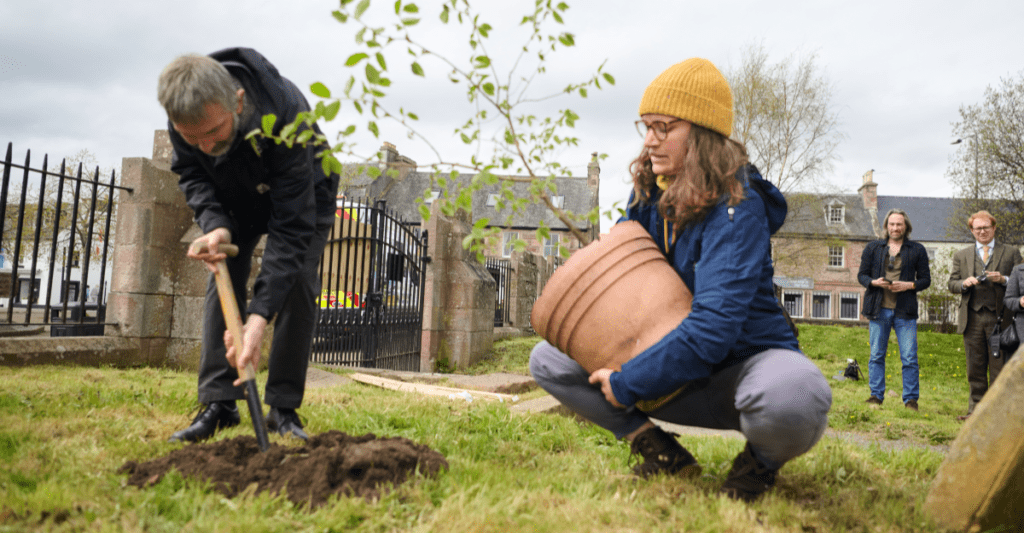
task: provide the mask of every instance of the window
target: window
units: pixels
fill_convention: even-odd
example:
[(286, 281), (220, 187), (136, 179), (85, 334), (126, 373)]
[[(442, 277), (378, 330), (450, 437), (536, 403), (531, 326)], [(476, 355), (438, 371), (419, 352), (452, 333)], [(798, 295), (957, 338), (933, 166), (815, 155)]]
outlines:
[(926, 251), (930, 262), (934, 261), (935, 260), (936, 248), (932, 247), (926, 247)]
[(845, 247), (841, 246), (828, 246), (828, 267), (845, 267)]
[(844, 225), (844, 205), (830, 205), (826, 207), (826, 219), (827, 225), (831, 226)]
[(496, 207), (498, 202), (499, 195), (495, 193), (492, 193), (488, 195), (486, 206), (487, 204), (487, 207)]
[(503, 257), (510, 257), (514, 249), (514, 242), (520, 238), (518, 232), (504, 232), (503, 235), (503, 252), (502, 250)]
[(860, 293), (840, 293), (840, 319), (847, 320), (856, 320), (859, 318), (860, 300)]
[(827, 292), (815, 292), (812, 296), (812, 318), (826, 319), (831, 318), (831, 294)]
[(790, 315), (792, 317), (796, 318), (803, 317), (803, 292), (787, 292), (789, 291), (783, 293), (783, 304), (786, 310)]
[(552, 234), (547, 238), (545, 239), (544, 246), (544, 256), (546, 257), (557, 256), (559, 253), (558, 249), (559, 247), (560, 234)]
[[(30, 284), (30, 278), (19, 278), (15, 302), (20, 303), (39, 303), (40, 288), (41, 280), (39, 279), (32, 279)], [(31, 294), (29, 294), (30, 286), (31, 288)]]
[(425, 199), (425, 203), (428, 204), (432, 204), (434, 200), (435, 200), (440, 197), (440, 192), (438, 191), (430, 191), (430, 196)]
[(553, 205), (557, 208), (563, 208), (564, 204), (564, 196), (551, 196), (550, 199)]

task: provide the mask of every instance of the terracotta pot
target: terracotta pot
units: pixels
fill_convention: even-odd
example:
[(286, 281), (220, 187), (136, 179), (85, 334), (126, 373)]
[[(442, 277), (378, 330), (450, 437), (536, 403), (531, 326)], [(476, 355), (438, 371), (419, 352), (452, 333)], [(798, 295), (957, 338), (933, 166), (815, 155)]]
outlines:
[(630, 221), (615, 225), (606, 236), (575, 252), (566, 263), (557, 269), (534, 304), (531, 315), (532, 327), (547, 341), (579, 363), (589, 372), (602, 368), (620, 369), (623, 364), (657, 342), (681, 323), (691, 310), (692, 295), (646, 230), (638, 222)]

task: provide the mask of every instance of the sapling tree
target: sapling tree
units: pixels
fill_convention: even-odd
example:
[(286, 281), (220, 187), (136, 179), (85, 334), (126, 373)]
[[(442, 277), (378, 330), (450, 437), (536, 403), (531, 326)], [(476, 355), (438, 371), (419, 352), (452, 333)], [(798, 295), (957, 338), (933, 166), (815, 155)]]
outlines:
[[(272, 114), (264, 117), (261, 131), (250, 133), (250, 137), (262, 135), (282, 143), (324, 143), (327, 139), (308, 127), (317, 121), (354, 120), (337, 128), (339, 133), (330, 150), (322, 152), (323, 171), (343, 172), (342, 158), (358, 158), (366, 163), (382, 155), (361, 156), (352, 136), (362, 129), (378, 139), (385, 120), (400, 125), (408, 137), (426, 146), (436, 160), (419, 166), (429, 168), (442, 192), (437, 200), (443, 213), (450, 215), (459, 209), (470, 210), (474, 193), (484, 187), (499, 187), (496, 210), (507, 209), (509, 219), (530, 204), (541, 203), (556, 216), (583, 245), (591, 240), (578, 226), (598, 222), (599, 208), (577, 214), (553, 203), (550, 196), (557, 192), (555, 177), (570, 175), (569, 169), (557, 160), (560, 152), (580, 143), (573, 131), (580, 116), (568, 107), (549, 112), (548, 101), (561, 96), (587, 97), (589, 91), (616, 82), (600, 63), (586, 79), (558, 84), (559, 89), (544, 91), (553, 55), (575, 45), (575, 36), (564, 28), (567, 3), (544, 0), (533, 1), (524, 15), (515, 18), (523, 35), (522, 45), (509, 57), (507, 45), (497, 53), (490, 49), (492, 35), (498, 32), (468, 0), (448, 0), (430, 15), (422, 12), (419, 5), (401, 0), (373, 3), (369, 0), (342, 0), (332, 15), (339, 23), (353, 28), (355, 49), (344, 62), (352, 72), (342, 87), (330, 87), (318, 81), (309, 90), (320, 99), (311, 112), (302, 114), (291, 124), (280, 125)], [(402, 84), (433, 81), (441, 76), (451, 82), (451, 92), (430, 95), (433, 101), (464, 99), (468, 115), (452, 117), (453, 138), (436, 140), (422, 131), (419, 114), (391, 92)], [(488, 218), (478, 217), (463, 245), (481, 257), (485, 242), (501, 231)], [(471, 155), (452, 158), (452, 142), (471, 148)], [(528, 183), (529, 197), (517, 197), (510, 188), (516, 183)], [(418, 201), (421, 215), (428, 219), (429, 189)], [(442, 51), (453, 37), (465, 46), (461, 52)], [(375, 165), (365, 165), (361, 170), (375, 179), (384, 171)], [(551, 230), (542, 223), (537, 232), (538, 242), (549, 237)], [(456, 181), (463, 170), (474, 176), (468, 186)], [(428, 27), (423, 18), (431, 16), (431, 25), (441, 24), (443, 31)], [(503, 19), (501, 31), (512, 29)], [(524, 243), (519, 239), (515, 247), (522, 250)], [(343, 107), (355, 112), (342, 114)], [(413, 75), (403, 81), (405, 71)]]

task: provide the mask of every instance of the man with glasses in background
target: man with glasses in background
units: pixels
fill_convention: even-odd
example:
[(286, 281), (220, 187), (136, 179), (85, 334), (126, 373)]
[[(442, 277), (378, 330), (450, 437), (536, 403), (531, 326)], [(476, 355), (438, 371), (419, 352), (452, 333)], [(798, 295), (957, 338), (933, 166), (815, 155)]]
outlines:
[(871, 350), (869, 361), (869, 385), (872, 395), (866, 400), (869, 404), (881, 406), (885, 397), (885, 359), (890, 331), (895, 330), (901, 355), (903, 384), (902, 399), (906, 408), (917, 411), (919, 395), (919, 370), (917, 354), (917, 329), (918, 307), (917, 293), (930, 287), (929, 259), (926, 250), (921, 244), (909, 240), (912, 228), (908, 215), (901, 209), (891, 209), (884, 218), (885, 238), (870, 242), (863, 251), (857, 279), (866, 289), (863, 301), (862, 314), (869, 319), (869, 331)]
[(1010, 325), (1012, 318), (1004, 307), (1003, 300), (1008, 277), (1014, 266), (1023, 262), (1017, 247), (995, 242), (996, 220), (989, 212), (983, 210), (973, 214), (968, 220), (968, 225), (975, 239), (975, 243), (957, 252), (954, 256), (948, 288), (952, 293), (960, 295), (957, 332), (963, 334), (966, 359), (967, 378), (970, 392), (967, 413), (957, 418), (964, 421), (969, 416), (997, 377), (1008, 354), (992, 353), (989, 349), (988, 338), (1000, 316), (1004, 325)]

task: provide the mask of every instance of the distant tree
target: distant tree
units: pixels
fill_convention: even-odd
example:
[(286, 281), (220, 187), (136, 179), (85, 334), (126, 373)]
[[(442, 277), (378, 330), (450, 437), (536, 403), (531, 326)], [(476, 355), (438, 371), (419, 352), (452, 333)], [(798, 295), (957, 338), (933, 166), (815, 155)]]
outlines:
[(801, 59), (791, 57), (774, 64), (769, 63), (768, 53), (762, 45), (749, 45), (743, 53), (740, 67), (725, 73), (733, 92), (735, 113), (733, 137), (746, 146), (751, 160), (768, 180), (784, 192), (812, 190), (833, 168), (833, 162), (838, 158), (836, 150), (844, 136), (839, 129), (839, 114), (833, 108), (832, 87), (827, 78), (819, 69), (813, 54)]
[(960, 106), (960, 121), (953, 124), (953, 133), (958, 149), (947, 171), (947, 176), (957, 189), (957, 196), (964, 200), (952, 215), (950, 227), (963, 229), (963, 233), (955, 236), (971, 239), (965, 224), (970, 214), (981, 209), (989, 210), (998, 220), (998, 239), (1017, 244), (1024, 243), (1024, 70), (1015, 77), (1002, 79), (999, 86), (986, 88), (982, 103)]

